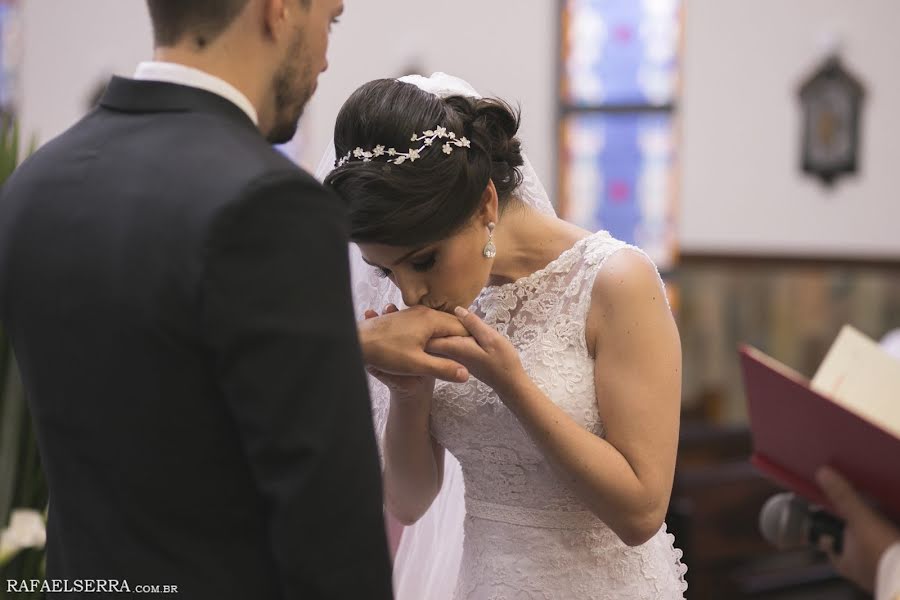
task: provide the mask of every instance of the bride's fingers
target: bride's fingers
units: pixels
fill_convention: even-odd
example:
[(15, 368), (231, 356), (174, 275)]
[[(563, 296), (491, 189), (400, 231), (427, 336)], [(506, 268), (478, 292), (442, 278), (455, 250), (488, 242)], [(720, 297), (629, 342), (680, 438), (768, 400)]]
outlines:
[(461, 307), (457, 307), (454, 312), (458, 319), (478, 343), (478, 345), (487, 350), (491, 349), (494, 344), (494, 339), (499, 335), (498, 332), (486, 324), (476, 315)]
[(396, 305), (392, 304), (388, 304), (385, 308), (383, 314), (388, 314), (396, 312), (400, 311), (399, 310)]
[(369, 309), (364, 312), (364, 317), (366, 320), (377, 317), (379, 316), (377, 312), (371, 309)]

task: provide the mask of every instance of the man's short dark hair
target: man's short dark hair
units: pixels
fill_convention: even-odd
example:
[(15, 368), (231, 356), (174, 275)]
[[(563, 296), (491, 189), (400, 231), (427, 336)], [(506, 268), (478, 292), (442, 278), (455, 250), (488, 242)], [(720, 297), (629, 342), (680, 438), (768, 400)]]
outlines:
[(148, 7), (153, 25), (155, 44), (159, 46), (172, 46), (179, 42), (186, 35), (196, 36), (199, 45), (203, 46), (211, 42), (223, 32), (245, 8), (249, 0), (147, 0)]
[[(249, 0), (147, 0), (154, 31), (155, 45), (160, 46), (171, 46), (177, 43), (186, 35), (193, 35), (197, 37), (199, 45), (204, 46), (211, 42), (223, 32), (245, 8)], [(311, 0), (300, 0), (300, 5), (307, 10), (310, 6)]]

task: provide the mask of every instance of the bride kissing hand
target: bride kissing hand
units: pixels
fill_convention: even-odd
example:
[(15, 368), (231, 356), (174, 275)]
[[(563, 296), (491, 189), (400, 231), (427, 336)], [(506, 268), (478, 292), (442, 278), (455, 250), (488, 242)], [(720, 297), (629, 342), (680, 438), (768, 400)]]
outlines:
[(426, 354), (425, 347), (431, 339), (444, 336), (467, 336), (468, 332), (456, 317), (422, 306), (416, 306), (400, 311), (393, 305), (389, 305), (381, 316), (372, 309), (365, 312), (365, 320), (358, 324), (359, 336), (365, 363), (369, 369), (373, 368), (384, 374), (428, 376), (452, 382), (464, 382), (468, 380), (469, 374), (463, 366), (453, 360)]
[(461, 307), (456, 307), (455, 313), (460, 322), (469, 333), (470, 337), (444, 337), (432, 339), (426, 347), (427, 352), (453, 360), (465, 366), (471, 374), (495, 390), (504, 402), (514, 393), (518, 385), (530, 380), (522, 365), (518, 352), (510, 341), (497, 331), (485, 323), (476, 315)]

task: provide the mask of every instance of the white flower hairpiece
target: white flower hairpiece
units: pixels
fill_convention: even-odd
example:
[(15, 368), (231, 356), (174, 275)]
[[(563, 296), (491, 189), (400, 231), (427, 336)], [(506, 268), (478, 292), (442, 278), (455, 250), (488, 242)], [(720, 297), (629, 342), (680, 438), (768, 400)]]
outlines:
[(418, 149), (413, 148), (404, 153), (399, 152), (394, 148), (386, 148), (382, 145), (377, 145), (371, 151), (358, 147), (335, 162), (335, 167), (340, 167), (355, 158), (364, 162), (371, 162), (374, 158), (378, 158), (386, 155), (390, 157), (386, 162), (399, 165), (408, 161), (412, 163), (421, 158), (422, 152), (433, 145), (436, 140), (447, 140), (442, 146), (443, 153), (447, 155), (452, 154), (454, 148), (470, 148), (472, 143), (465, 137), (459, 137), (453, 132), (448, 132), (446, 128), (438, 126), (421, 134), (412, 133), (411, 142), (423, 142)]

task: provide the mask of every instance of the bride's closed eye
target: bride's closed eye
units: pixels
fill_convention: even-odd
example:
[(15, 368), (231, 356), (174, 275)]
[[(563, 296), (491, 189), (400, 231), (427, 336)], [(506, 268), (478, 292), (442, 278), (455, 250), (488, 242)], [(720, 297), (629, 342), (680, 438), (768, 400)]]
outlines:
[[(426, 272), (432, 268), (436, 262), (437, 252), (432, 252), (432, 253), (424, 257), (409, 261), (415, 271), (420, 272)], [(373, 267), (378, 277), (383, 278), (387, 278), (391, 276), (392, 272), (389, 270), (382, 267), (377, 267), (373, 265)]]
[(436, 262), (437, 253), (434, 252), (423, 258), (420, 258), (415, 261), (411, 262), (414, 270), (418, 272), (426, 272), (432, 268)]

